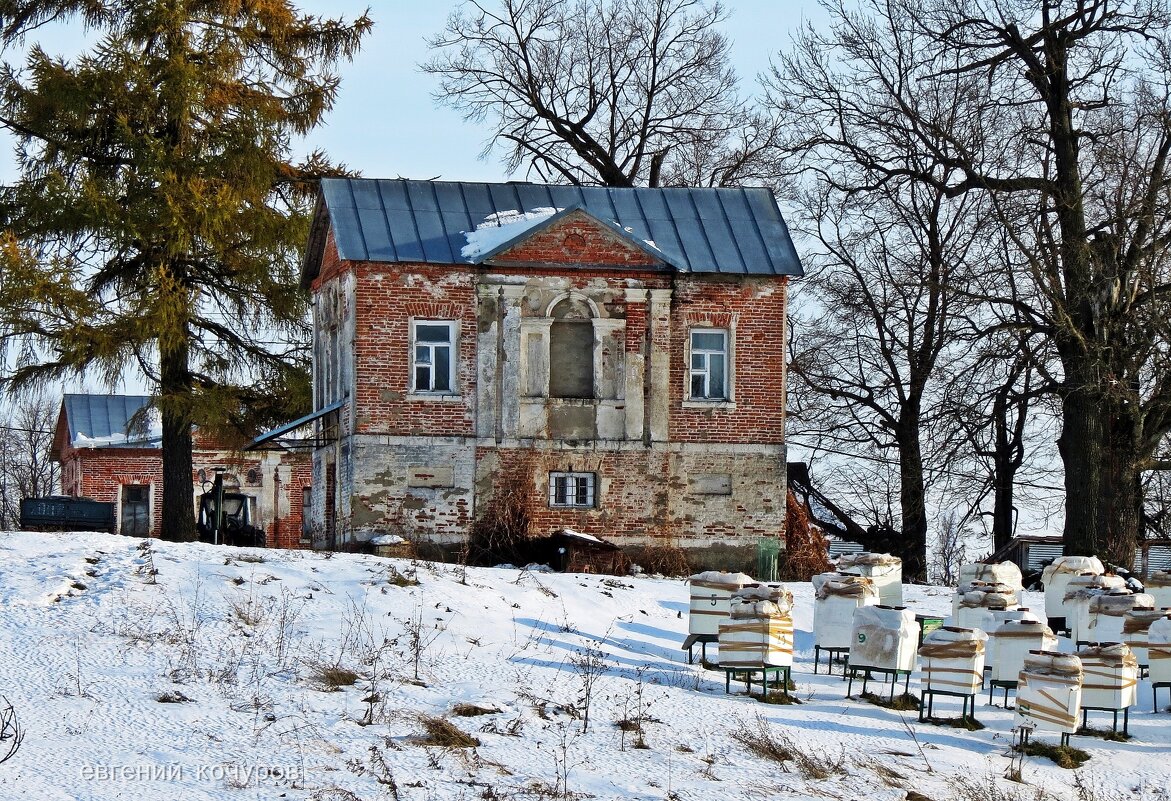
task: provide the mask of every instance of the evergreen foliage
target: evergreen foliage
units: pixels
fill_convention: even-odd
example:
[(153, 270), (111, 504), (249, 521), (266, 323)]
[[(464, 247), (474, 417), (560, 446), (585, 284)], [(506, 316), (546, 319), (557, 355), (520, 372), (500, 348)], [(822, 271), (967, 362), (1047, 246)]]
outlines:
[(20, 178), (0, 198), (5, 236), (0, 284), (0, 329), (9, 359), (5, 379), (15, 389), (89, 370), (110, 381), (135, 366), (153, 383), (163, 423), (163, 533), (182, 541), (195, 538), (191, 483), (191, 424), (241, 431), (303, 412), (309, 404), (307, 368), (307, 302), (296, 276), (317, 176), (336, 170), (319, 151), (294, 164), (293, 140), (318, 126), (333, 104), (340, 80), (332, 69), (353, 56), (372, 24), (365, 14), (352, 21), (303, 15), (285, 0), (0, 0), (0, 42), (9, 49), (47, 23), (80, 21), (97, 37), (94, 45), (74, 59), (55, 58), (33, 43), (22, 69), (7, 65), (0, 70), (0, 122), (15, 135)]

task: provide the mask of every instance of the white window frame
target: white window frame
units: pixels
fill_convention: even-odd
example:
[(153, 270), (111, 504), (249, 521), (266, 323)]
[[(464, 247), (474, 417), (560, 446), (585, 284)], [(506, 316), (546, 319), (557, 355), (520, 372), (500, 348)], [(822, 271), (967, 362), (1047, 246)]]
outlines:
[[(731, 330), (723, 328), (697, 328), (689, 329), (687, 362), (688, 368), (687, 396), (690, 401), (725, 403), (732, 400), (731, 355)], [(708, 355), (718, 354), (723, 357), (723, 394), (717, 396), (710, 394), (711, 370)], [(718, 334), (722, 336), (724, 346), (719, 350), (695, 347), (696, 334)], [(695, 395), (693, 391), (695, 376), (702, 376), (704, 383), (704, 394)], [(696, 354), (704, 355), (704, 367), (698, 369), (693, 366)]]
[[(555, 471), (549, 473), (549, 508), (597, 509), (597, 477), (595, 472)], [(584, 495), (584, 500), (577, 499)]]
[[(411, 392), (419, 395), (448, 396), (458, 394), (456, 383), (458, 356), (458, 322), (451, 320), (412, 319), (411, 324), (410, 362), (411, 366), (410, 378)], [(445, 326), (448, 330), (447, 346), (449, 353), (448, 370), (448, 389), (435, 389), (435, 360), (434, 355), (437, 348), (442, 347), (442, 343), (418, 342), (417, 333), (419, 326)], [(418, 386), (418, 371), (421, 366), (430, 369), (430, 386), (422, 387)], [(430, 363), (418, 362), (418, 347), (426, 347), (430, 352)]]

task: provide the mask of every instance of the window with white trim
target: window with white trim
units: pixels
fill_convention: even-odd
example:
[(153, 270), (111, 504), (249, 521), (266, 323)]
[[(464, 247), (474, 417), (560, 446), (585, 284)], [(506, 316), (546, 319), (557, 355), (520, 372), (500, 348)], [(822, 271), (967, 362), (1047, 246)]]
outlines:
[(596, 504), (595, 486), (596, 482), (596, 474), (591, 472), (550, 472), (549, 477), (549, 507), (588, 508), (594, 508)]
[(692, 329), (690, 333), (690, 398), (694, 400), (728, 400), (728, 332), (722, 329)]
[(455, 344), (456, 326), (455, 321), (438, 321), (416, 320), (412, 322), (413, 380), (413, 392), (454, 394), (455, 380), (456, 350)]

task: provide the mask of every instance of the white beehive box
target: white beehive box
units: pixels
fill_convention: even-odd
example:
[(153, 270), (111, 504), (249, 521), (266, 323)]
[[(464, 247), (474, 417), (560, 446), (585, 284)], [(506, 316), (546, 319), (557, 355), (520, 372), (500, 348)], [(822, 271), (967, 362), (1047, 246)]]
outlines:
[(1171, 571), (1158, 570), (1153, 572), (1144, 583), (1145, 592), (1151, 595), (1154, 599), (1154, 607), (1159, 608), (1171, 608)]
[(1063, 605), (1067, 582), (1078, 574), (1090, 574), (1099, 575), (1105, 572), (1102, 562), (1095, 557), (1073, 556), (1064, 556), (1056, 559), (1043, 569), (1042, 580), (1045, 590), (1045, 613), (1047, 617), (1064, 617)]
[(985, 666), (990, 666), (994, 663), (995, 643), (990, 634), (1007, 620), (1025, 621), (1045, 623), (1043, 619), (1031, 609), (1018, 607), (1014, 609), (991, 611), (991, 620), (987, 622), (987, 626), (979, 627), (989, 635), (985, 650)]
[(840, 557), (837, 566), (837, 572), (860, 575), (871, 579), (878, 590), (881, 605), (900, 606), (903, 600), (902, 587), (902, 560), (889, 554), (863, 553), (847, 554)]
[(1063, 612), (1070, 638), (1076, 642), (1090, 640), (1085, 634), (1085, 628), (1089, 622), (1087, 617), (1090, 598), (1114, 591), (1127, 592), (1124, 579), (1116, 576), (1086, 574), (1071, 578), (1067, 584), (1062, 606)]
[(854, 612), (858, 607), (878, 604), (878, 592), (871, 580), (862, 576), (834, 573), (825, 573), (812, 577), (815, 589), (813, 630), (815, 645), (821, 648), (846, 649), (851, 647)]
[(742, 573), (733, 573), (718, 571), (708, 571), (690, 577), (690, 603), (689, 634), (717, 636), (719, 632), (719, 623), (728, 617), (733, 593), (745, 586), (754, 583), (752, 578)]
[(989, 641), (992, 654), (990, 679), (996, 682), (1016, 682), (1030, 651), (1054, 651), (1058, 645), (1058, 639), (1047, 625), (1038, 621), (1018, 620), (1007, 620), (989, 632)]
[(1099, 643), (1081, 648), (1077, 654), (1081, 661), (1083, 672), (1081, 706), (1090, 708), (1122, 711), (1137, 703), (1138, 661), (1129, 648), (1123, 643)]
[(869, 667), (883, 670), (908, 672), (914, 669), (920, 627), (915, 619), (914, 613), (904, 608), (882, 605), (857, 607), (854, 612), (849, 661), (851, 669), (858, 667)]
[(930, 691), (974, 695), (982, 689), (985, 657), (986, 632), (976, 629), (944, 626), (927, 634), (918, 650), (925, 690)]
[(1148, 678), (1152, 684), (1171, 682), (1171, 616), (1157, 619), (1149, 625), (1147, 642), (1148, 658)]
[(1079, 610), (1079, 622), (1085, 641), (1101, 643), (1119, 643), (1124, 642), (1123, 632), (1125, 615), (1134, 608), (1149, 608), (1154, 606), (1153, 598), (1149, 594), (1114, 591), (1092, 597), (1089, 602), (1084, 623), (1080, 623), (1082, 614)]
[(781, 597), (777, 603), (770, 599), (769, 588), (758, 586), (745, 588), (732, 597), (730, 616), (720, 623), (718, 636), (720, 665), (724, 668), (758, 669), (768, 667), (791, 667), (793, 655), (793, 624), (790, 605)]
[(1015, 590), (1018, 594), (1023, 591), (1023, 585), (1022, 574), (1019, 567), (1014, 562), (988, 563), (978, 563), (963, 564), (960, 568), (958, 584), (961, 586), (975, 582), (981, 582), (1007, 585)]
[(1031, 725), (1040, 730), (1072, 734), (1079, 728), (1082, 686), (1082, 667), (1080, 659), (1075, 655), (1046, 652), (1033, 652), (1028, 655), (1018, 678), (1015, 725)]
[(1168, 616), (1168, 609), (1144, 608), (1135, 607), (1124, 616), (1122, 641), (1132, 650), (1141, 668), (1149, 665), (1148, 651), (1147, 647), (1150, 627), (1155, 622)]
[(952, 624), (961, 628), (978, 628), (986, 632), (990, 629), (993, 618), (993, 612), (1011, 610), (1017, 608), (1018, 602), (1016, 590), (1008, 585), (979, 582), (972, 582), (959, 588), (953, 597), (953, 607)]

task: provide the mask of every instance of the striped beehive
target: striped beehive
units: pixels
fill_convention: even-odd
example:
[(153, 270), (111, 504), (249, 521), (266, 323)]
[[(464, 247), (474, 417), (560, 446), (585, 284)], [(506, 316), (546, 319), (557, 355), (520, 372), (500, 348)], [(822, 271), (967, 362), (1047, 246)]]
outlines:
[(1153, 596), (1155, 608), (1171, 608), (1171, 571), (1157, 570), (1152, 573), (1144, 583), (1145, 592)]
[(813, 633), (815, 646), (825, 649), (848, 649), (851, 644), (854, 611), (859, 607), (878, 604), (878, 593), (871, 580), (862, 576), (834, 573), (826, 573), (812, 577), (815, 589)]
[(1090, 599), (1096, 596), (1116, 592), (1129, 593), (1122, 578), (1114, 575), (1094, 575), (1087, 574), (1074, 577), (1068, 581), (1062, 607), (1067, 630), (1073, 642), (1088, 641), (1095, 638), (1089, 636), (1087, 629), (1090, 619), (1088, 615)]
[(945, 626), (928, 633), (918, 650), (925, 691), (970, 695), (974, 695), (982, 688), (985, 657), (986, 632), (978, 629)]
[(1066, 586), (1071, 579), (1079, 575), (1100, 575), (1106, 571), (1100, 560), (1095, 557), (1075, 556), (1064, 556), (1056, 559), (1043, 569), (1042, 580), (1045, 590), (1045, 617), (1064, 617), (1065, 613), (1063, 608)]
[(1140, 667), (1149, 666), (1148, 647), (1149, 629), (1153, 623), (1160, 619), (1168, 616), (1170, 610), (1164, 609), (1134, 607), (1124, 616), (1123, 626), (1122, 641), (1129, 647), (1136, 658)]
[(1079, 726), (1083, 673), (1081, 660), (1075, 655), (1033, 651), (1026, 657), (1018, 678), (1015, 726), (1030, 725), (1039, 730), (1052, 731), (1069, 734), (1075, 733)]
[(1017, 593), (1011, 586), (1004, 584), (996, 584), (976, 581), (959, 587), (953, 598), (952, 625), (962, 628), (977, 628), (986, 632), (990, 629), (993, 621), (993, 612), (1017, 609), (1018, 604)]
[(771, 601), (769, 588), (761, 586), (743, 588), (733, 596), (729, 618), (720, 622), (718, 638), (720, 666), (724, 668), (757, 669), (769, 667), (791, 667), (793, 658), (793, 641), (794, 631), (790, 604), (782, 597)]
[(1079, 626), (1085, 642), (1124, 642), (1123, 632), (1125, 615), (1135, 608), (1151, 608), (1154, 604), (1153, 598), (1148, 594), (1125, 591), (1113, 591), (1091, 597), (1084, 612), (1079, 610)]
[(1152, 684), (1171, 683), (1171, 616), (1166, 616), (1156, 620), (1149, 625), (1147, 642), (1148, 658), (1148, 677)]
[(1037, 651), (1051, 651), (1057, 648), (1058, 639), (1047, 625), (1038, 621), (1020, 620), (1007, 620), (996, 627), (989, 633), (994, 659), (991, 663), (991, 680), (995, 682), (1016, 682), (1029, 653)]
[(707, 571), (690, 577), (690, 601), (689, 634), (712, 636), (718, 635), (720, 622), (726, 619), (730, 612), (732, 594), (755, 581), (744, 573), (732, 573), (720, 571)]
[(1081, 661), (1083, 673), (1081, 705), (1088, 708), (1120, 711), (1129, 708), (1137, 702), (1138, 662), (1134, 654), (1124, 643), (1093, 643), (1080, 649), (1077, 654)]
[(878, 591), (880, 605), (899, 606), (903, 603), (902, 582), (902, 562), (900, 558), (887, 554), (863, 552), (843, 555), (838, 559), (837, 572), (859, 575), (871, 579)]

